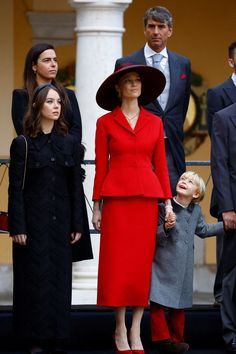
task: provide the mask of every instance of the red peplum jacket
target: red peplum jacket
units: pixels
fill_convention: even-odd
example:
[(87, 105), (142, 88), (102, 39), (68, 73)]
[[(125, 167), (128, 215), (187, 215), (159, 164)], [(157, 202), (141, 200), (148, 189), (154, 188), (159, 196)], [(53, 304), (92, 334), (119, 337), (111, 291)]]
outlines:
[(122, 112), (119, 106), (111, 112), (106, 114), (98, 119), (97, 124), (95, 146), (95, 152), (96, 156), (95, 161), (96, 168), (95, 175), (93, 195), (93, 200), (99, 200), (105, 197), (125, 197), (136, 196), (152, 198), (171, 198), (171, 192), (166, 162), (164, 141), (163, 126), (161, 119), (142, 108), (134, 130), (130, 126)]

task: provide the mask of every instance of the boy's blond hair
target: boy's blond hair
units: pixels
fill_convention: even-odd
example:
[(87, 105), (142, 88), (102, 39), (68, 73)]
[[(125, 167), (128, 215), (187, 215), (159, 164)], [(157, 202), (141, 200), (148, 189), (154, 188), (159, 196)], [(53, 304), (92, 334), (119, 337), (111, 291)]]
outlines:
[(181, 175), (181, 176), (188, 177), (188, 178), (191, 177), (196, 185), (198, 189), (199, 197), (197, 198), (193, 198), (192, 202), (194, 203), (198, 203), (203, 200), (205, 194), (205, 190), (206, 188), (204, 180), (195, 172), (193, 171), (186, 171), (186, 172)]

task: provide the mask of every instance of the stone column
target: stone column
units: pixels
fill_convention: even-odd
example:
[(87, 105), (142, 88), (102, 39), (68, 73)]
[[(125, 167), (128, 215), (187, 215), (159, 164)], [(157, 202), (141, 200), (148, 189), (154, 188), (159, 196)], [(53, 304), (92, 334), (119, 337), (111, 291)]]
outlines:
[[(105, 112), (97, 106), (95, 98), (98, 87), (106, 77), (112, 73), (114, 69), (115, 60), (122, 56), (123, 17), (124, 12), (133, 0), (68, 0), (71, 6), (76, 9), (76, 28), (77, 42), (76, 65), (76, 92), (82, 116), (83, 132), (83, 142), (86, 148), (86, 160), (94, 160), (94, 138), (97, 118)], [(74, 266), (73, 275), (73, 284), (72, 303), (87, 304), (96, 304), (97, 273), (99, 242), (99, 235), (92, 235), (92, 240), (94, 255), (94, 260), (80, 262)], [(84, 184), (86, 194), (90, 202), (92, 197), (92, 190), (94, 174), (94, 165), (90, 165), (86, 167), (86, 180)], [(90, 221), (92, 216), (90, 210), (88, 209)]]

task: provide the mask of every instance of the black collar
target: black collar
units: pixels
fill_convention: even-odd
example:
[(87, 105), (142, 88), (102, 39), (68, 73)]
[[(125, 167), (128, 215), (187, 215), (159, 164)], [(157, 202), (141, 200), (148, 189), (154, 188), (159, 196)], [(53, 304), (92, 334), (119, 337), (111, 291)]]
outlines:
[(172, 202), (173, 210), (177, 212), (183, 209), (185, 209), (189, 212), (192, 213), (193, 210), (195, 205), (194, 203), (190, 203), (187, 208), (182, 207), (180, 204), (179, 204), (172, 198)]
[(47, 144), (49, 140), (53, 143), (52, 144), (60, 149), (62, 149), (64, 145), (64, 137), (63, 135), (58, 133), (55, 128), (54, 128), (50, 134), (45, 134), (43, 133), (39, 134), (36, 138), (30, 138), (31, 141), (37, 150), (41, 150), (43, 146)]

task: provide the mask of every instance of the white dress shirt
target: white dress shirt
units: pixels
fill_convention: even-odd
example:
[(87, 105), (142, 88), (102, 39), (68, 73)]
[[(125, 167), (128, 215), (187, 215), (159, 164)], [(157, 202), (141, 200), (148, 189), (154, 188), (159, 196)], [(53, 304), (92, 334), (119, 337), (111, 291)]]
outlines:
[(234, 72), (231, 77), (235, 86), (236, 86), (236, 75)]
[[(160, 64), (160, 69), (165, 76), (166, 80), (166, 84), (164, 89), (161, 95), (159, 95), (157, 99), (163, 110), (165, 110), (168, 101), (170, 86), (170, 73), (169, 69), (168, 54), (166, 46), (159, 54), (163, 55), (162, 56), (162, 58), (160, 61), (159, 66)], [(144, 49), (144, 54), (147, 66), (153, 66), (153, 56), (158, 53), (149, 47), (151, 46), (149, 46), (146, 42)]]

